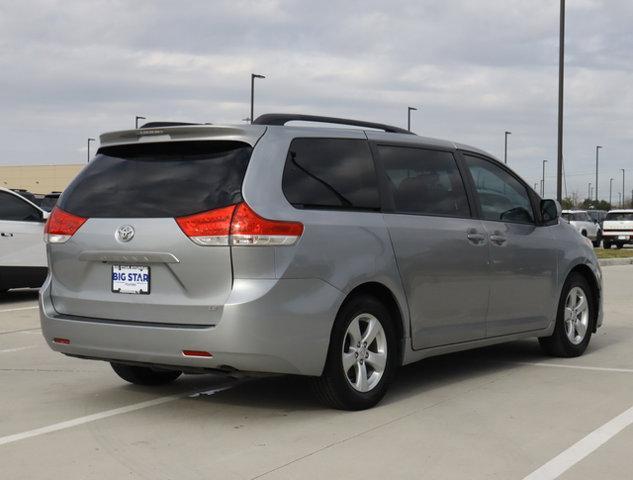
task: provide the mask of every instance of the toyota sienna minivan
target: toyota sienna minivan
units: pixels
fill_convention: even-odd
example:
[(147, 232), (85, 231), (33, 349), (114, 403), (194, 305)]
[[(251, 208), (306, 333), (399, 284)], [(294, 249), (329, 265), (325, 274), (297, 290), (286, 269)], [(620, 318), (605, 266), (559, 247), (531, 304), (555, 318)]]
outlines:
[[(589, 242), (560, 218), (560, 206), (552, 200), (543, 200), (515, 173), (483, 151), (457, 143), (420, 137), (400, 128), (359, 121), (301, 115), (266, 114), (250, 125), (206, 125), (151, 123), (139, 129), (103, 134), (97, 154), (63, 193), (45, 228), (50, 272), (39, 297), (44, 338), (53, 350), (75, 357), (108, 361), (123, 380), (142, 385), (163, 385), (186, 373), (221, 371), (267, 372), (311, 376), (319, 399), (338, 409), (371, 408), (383, 397), (399, 366), (431, 356), (535, 336), (548, 354), (564, 357), (581, 356), (602, 320), (601, 270)], [(294, 121), (312, 122), (312, 127), (286, 125)]]

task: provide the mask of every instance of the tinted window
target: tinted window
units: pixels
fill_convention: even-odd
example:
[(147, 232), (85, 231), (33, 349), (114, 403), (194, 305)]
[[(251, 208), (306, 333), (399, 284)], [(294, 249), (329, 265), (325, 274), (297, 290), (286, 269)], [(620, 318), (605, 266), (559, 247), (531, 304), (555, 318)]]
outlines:
[(396, 212), (463, 217), (470, 217), (470, 210), (462, 179), (452, 153), (404, 147), (379, 146), (380, 159), (386, 172), (388, 188), (391, 191)]
[(375, 171), (372, 156), (367, 142), (363, 140), (305, 138), (292, 140), (283, 174), (283, 192), (290, 203), (299, 208), (380, 209), (379, 196)]
[(633, 221), (633, 212), (609, 212), (604, 220), (609, 221)]
[(476, 157), (465, 155), (466, 163), (471, 172), (480, 201), (483, 218), (487, 220), (530, 224), (535, 222), (531, 203), (526, 187), (513, 176), (502, 168), (489, 161)]
[(151, 217), (177, 217), (214, 209), (240, 202), (242, 183), (252, 150), (250, 146), (237, 142), (176, 142), (105, 147), (99, 150), (95, 158), (73, 181), (59, 199), (59, 206), (68, 212), (85, 217), (119, 218)]
[(0, 192), (0, 220), (25, 221), (37, 221), (41, 220), (41, 215), (37, 209), (14, 195), (4, 192)]

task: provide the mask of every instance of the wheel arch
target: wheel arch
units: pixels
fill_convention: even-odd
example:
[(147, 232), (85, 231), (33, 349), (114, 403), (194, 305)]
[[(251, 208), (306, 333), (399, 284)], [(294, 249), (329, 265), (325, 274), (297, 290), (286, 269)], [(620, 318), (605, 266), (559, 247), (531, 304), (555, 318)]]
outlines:
[(398, 340), (398, 365), (402, 365), (404, 355), (406, 334), (407, 328), (405, 324), (406, 318), (403, 314), (402, 309), (392, 290), (382, 283), (378, 282), (366, 282), (355, 287), (348, 293), (339, 308), (339, 312), (349, 300), (359, 295), (367, 294), (376, 298), (382, 302), (388, 309), (392, 317)]
[(578, 274), (584, 277), (590, 285), (593, 303), (596, 307), (591, 319), (592, 325), (592, 331), (594, 334), (597, 330), (597, 324), (601, 299), (601, 291), (595, 275), (592, 269), (588, 265), (584, 264), (579, 264), (573, 267), (568, 274), (565, 281), (571, 277), (574, 273)]

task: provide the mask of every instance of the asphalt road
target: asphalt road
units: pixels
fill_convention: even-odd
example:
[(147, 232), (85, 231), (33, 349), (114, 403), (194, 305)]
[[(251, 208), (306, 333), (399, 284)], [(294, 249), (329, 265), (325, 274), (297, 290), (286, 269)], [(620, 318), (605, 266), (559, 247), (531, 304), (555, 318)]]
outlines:
[(536, 341), (523, 341), (430, 359), (405, 367), (383, 402), (372, 410), (352, 413), (328, 410), (314, 400), (305, 379), (287, 376), (235, 380), (213, 375), (186, 376), (171, 387), (154, 389), (131, 386), (118, 379), (105, 363), (67, 358), (49, 350), (41, 336), (34, 292), (17, 292), (0, 299), (0, 478), (5, 479), (255, 479), (337, 479), (341, 478), (386, 479), (548, 479), (633, 479), (633, 315), (633, 266), (605, 267), (605, 326), (594, 336), (587, 353), (579, 359), (553, 359), (542, 356)]

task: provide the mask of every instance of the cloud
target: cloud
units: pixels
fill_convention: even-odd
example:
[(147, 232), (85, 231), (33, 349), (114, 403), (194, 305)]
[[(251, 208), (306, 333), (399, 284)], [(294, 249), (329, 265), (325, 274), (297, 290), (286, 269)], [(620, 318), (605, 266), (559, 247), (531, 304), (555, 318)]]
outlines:
[[(509, 156), (511, 165), (532, 184), (540, 178), (541, 160), (550, 160), (547, 194), (553, 195), (555, 157), (558, 42), (558, 4), (549, 0), (446, 0), (312, 2), (296, 0), (220, 1), (26, 1), (0, 4), (0, 163), (58, 163), (83, 162), (82, 146), (89, 135), (132, 126), (135, 114), (154, 120), (164, 119), (237, 123), (248, 115), (250, 72), (266, 74), (256, 85), (256, 113), (273, 111), (327, 114), (405, 125), (407, 105), (421, 107), (413, 116), (413, 127), (420, 133), (473, 144), (501, 157), (504, 130), (511, 130)], [(633, 18), (633, 4), (624, 0), (580, 0), (568, 3), (565, 155), (569, 190), (584, 192), (592, 177), (595, 143), (604, 145), (601, 190), (607, 192), (609, 176), (616, 176), (621, 168), (633, 167), (627, 156), (631, 146), (633, 61), (630, 55), (633, 45), (628, 19)]]

